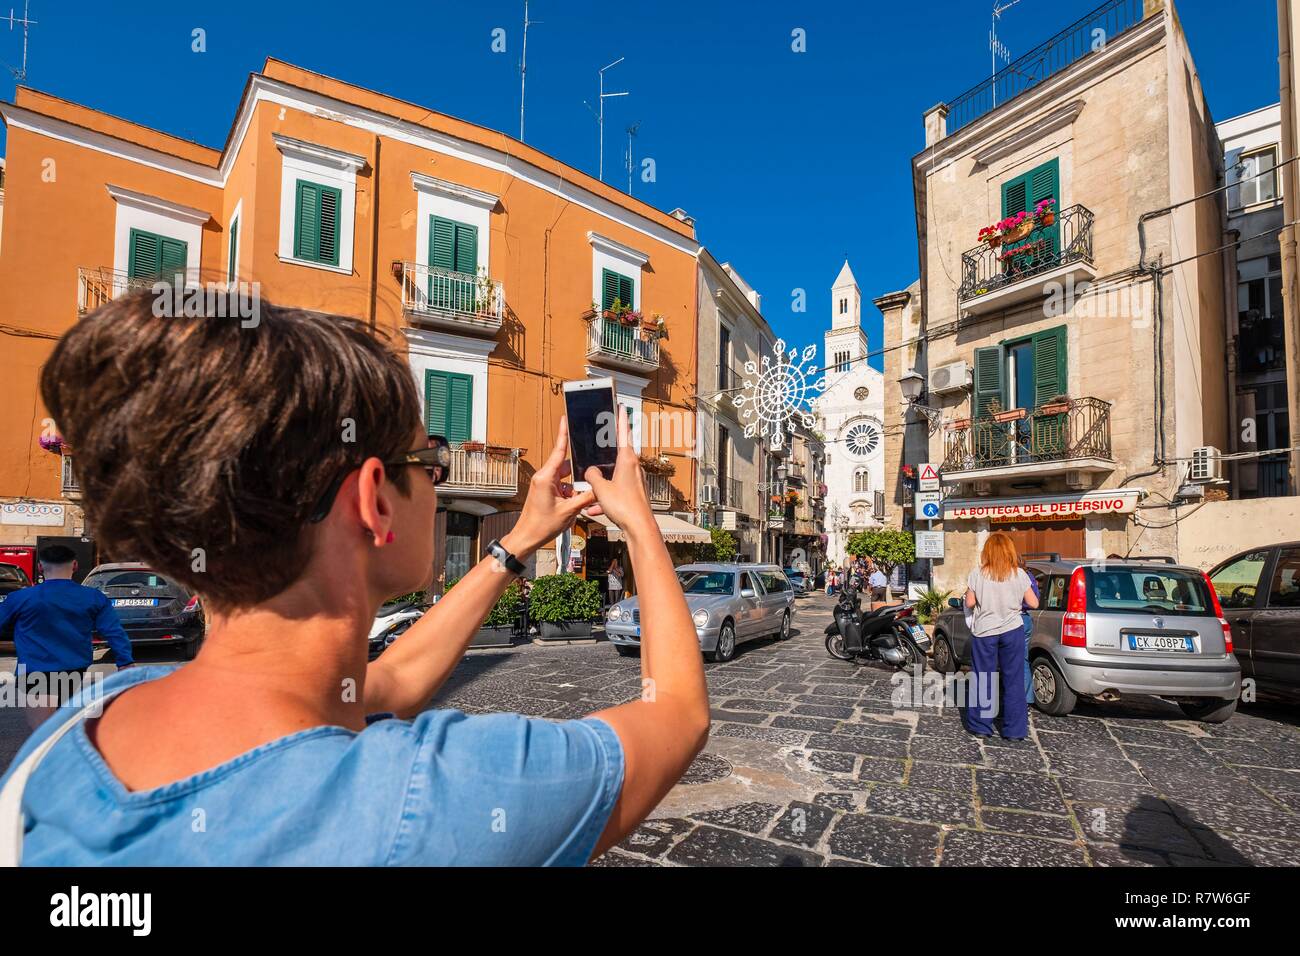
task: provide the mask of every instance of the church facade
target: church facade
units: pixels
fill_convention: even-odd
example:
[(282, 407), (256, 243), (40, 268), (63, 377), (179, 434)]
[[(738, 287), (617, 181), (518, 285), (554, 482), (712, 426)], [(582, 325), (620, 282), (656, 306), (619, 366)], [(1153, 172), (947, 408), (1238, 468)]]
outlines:
[(832, 286), (832, 312), (830, 328), (824, 335), (823, 363), (827, 388), (813, 403), (817, 431), (824, 436), (826, 452), (825, 460), (827, 559), (832, 565), (843, 566), (848, 538), (853, 532), (884, 525), (884, 390), (882, 373), (868, 364), (868, 337), (861, 324), (861, 293), (847, 260)]

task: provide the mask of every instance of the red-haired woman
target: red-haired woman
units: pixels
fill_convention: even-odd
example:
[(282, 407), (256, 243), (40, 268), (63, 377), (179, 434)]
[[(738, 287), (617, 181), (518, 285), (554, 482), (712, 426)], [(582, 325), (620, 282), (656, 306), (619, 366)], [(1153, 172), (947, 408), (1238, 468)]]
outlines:
[(969, 732), (978, 736), (991, 736), (1000, 696), (1001, 734), (1006, 739), (1022, 740), (1028, 736), (1027, 704), (1024, 682), (1025, 631), (1021, 618), (1022, 607), (1037, 608), (1039, 601), (1028, 575), (1023, 569), (1013, 541), (1005, 532), (989, 534), (982, 551), (980, 566), (969, 575), (964, 605), (972, 611), (972, 674), (975, 692), (964, 712), (964, 723)]

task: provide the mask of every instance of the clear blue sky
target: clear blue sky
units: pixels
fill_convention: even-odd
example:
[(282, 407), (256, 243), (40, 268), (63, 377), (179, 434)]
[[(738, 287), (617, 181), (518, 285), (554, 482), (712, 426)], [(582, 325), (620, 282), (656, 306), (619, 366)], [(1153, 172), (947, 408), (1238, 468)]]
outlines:
[[(990, 0), (933, 0), (923, 3), (666, 0), (655, 2), (532, 0), (528, 68), (527, 142), (572, 165), (595, 174), (598, 130), (583, 101), (595, 99), (598, 68), (622, 55), (627, 60), (609, 73), (609, 86), (633, 95), (606, 101), (606, 180), (627, 186), (622, 167), (627, 125), (641, 123), (635, 151), (656, 161), (657, 182), (634, 185), (634, 194), (667, 211), (680, 205), (696, 218), (698, 236), (721, 261), (730, 261), (764, 296), (764, 311), (777, 333), (800, 345), (819, 340), (830, 316), (830, 285), (847, 254), (865, 297), (864, 317), (873, 349), (880, 345), (880, 317), (869, 300), (913, 282), (918, 270), (909, 159), (923, 146), (921, 112), (938, 101), (950, 100), (988, 75)], [(222, 146), (248, 73), (259, 69), (268, 55), (517, 135), (522, 0), (418, 3), (272, 0), (260, 3), (103, 3), (33, 0), (28, 85), (215, 147)], [(1185, 0), (1177, 6), (1216, 119), (1223, 119), (1278, 100), (1276, 0)], [(1016, 57), (1099, 5), (1102, 0), (1022, 0), (1003, 16), (998, 35)], [(0, 61), (18, 63), (21, 35), (0, 29)], [(808, 290), (808, 313), (791, 312), (792, 289)], [(191, 53), (191, 30), (205, 29), (207, 53)], [(806, 30), (807, 53), (791, 52), (791, 30)], [(491, 52), (492, 30), (507, 30), (507, 52)], [(13, 81), (6, 75), (1, 93), (11, 99)]]

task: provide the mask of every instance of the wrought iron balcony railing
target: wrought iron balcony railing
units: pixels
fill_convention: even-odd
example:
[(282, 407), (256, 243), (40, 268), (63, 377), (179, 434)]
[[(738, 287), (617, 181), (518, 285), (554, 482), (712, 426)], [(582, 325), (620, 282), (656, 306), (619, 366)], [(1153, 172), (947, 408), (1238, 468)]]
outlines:
[(644, 475), (647, 492), (653, 510), (667, 510), (671, 507), (672, 495), (672, 488), (668, 475), (648, 473)]
[(404, 313), (430, 322), (492, 333), (501, 328), (505, 314), (505, 304), (502, 284), (485, 276), (466, 274), (408, 261), (402, 264), (402, 305)]
[(1093, 263), (1093, 213), (1081, 204), (1058, 211), (1052, 226), (1036, 226), (1026, 237), (1014, 242), (1005, 241), (998, 247), (982, 244), (962, 254), (962, 282), (958, 292), (958, 301), (967, 302), (1075, 262)]
[(79, 317), (108, 303), (114, 298), (127, 292), (151, 288), (158, 281), (157, 277), (148, 278), (130, 277), (125, 273), (102, 267), (78, 267), (78, 280), (77, 309)]
[(81, 495), (81, 488), (73, 470), (73, 459), (71, 455), (64, 453), (61, 459), (61, 494), (65, 497), (78, 499)]
[[(1012, 466), (1089, 459), (1111, 461), (1110, 402), (1088, 397), (1049, 403), (1033, 410), (1017, 410), (974, 418), (965, 426), (948, 431), (945, 437), (945, 455), (942, 469), (946, 474)], [(1021, 417), (1003, 421), (998, 419), (1013, 416), (1016, 411), (1021, 411)]]
[(451, 474), (447, 482), (438, 488), (440, 493), (453, 495), (458, 493), (489, 497), (513, 497), (517, 494), (520, 450), (516, 448), (486, 447), (480, 448), (452, 447), (451, 452)]
[(1110, 0), (1084, 17), (1009, 64), (989, 78), (948, 103), (947, 130), (949, 134), (973, 122), (1070, 66), (1098, 48), (1098, 35), (1107, 43), (1144, 20), (1144, 0)]
[(588, 341), (587, 354), (589, 358), (640, 370), (653, 370), (660, 366), (660, 343), (657, 337), (647, 337), (639, 326), (626, 325), (616, 320), (598, 316), (588, 321)]

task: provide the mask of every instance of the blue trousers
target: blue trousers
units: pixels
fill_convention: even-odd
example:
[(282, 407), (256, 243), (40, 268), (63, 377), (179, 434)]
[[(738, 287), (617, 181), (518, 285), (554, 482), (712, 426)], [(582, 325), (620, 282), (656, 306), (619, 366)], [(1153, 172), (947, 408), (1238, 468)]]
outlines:
[(1028, 736), (1028, 719), (1024, 680), (1025, 654), (1025, 631), (1019, 626), (1012, 630), (996, 635), (972, 638), (971, 643), (973, 689), (963, 714), (966, 729), (972, 733), (987, 736), (993, 734), (993, 718), (1001, 713), (1001, 733), (1004, 738), (1022, 739)]
[(1025, 640), (1025, 663), (1024, 667), (1025, 679), (1025, 691), (1027, 703), (1032, 704), (1034, 700), (1031, 665), (1029, 659), (1029, 645), (1032, 627), (1032, 620), (1028, 612), (1022, 612), (1021, 616), (1024, 628)]

